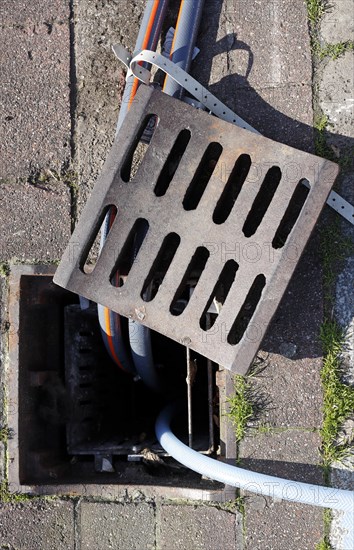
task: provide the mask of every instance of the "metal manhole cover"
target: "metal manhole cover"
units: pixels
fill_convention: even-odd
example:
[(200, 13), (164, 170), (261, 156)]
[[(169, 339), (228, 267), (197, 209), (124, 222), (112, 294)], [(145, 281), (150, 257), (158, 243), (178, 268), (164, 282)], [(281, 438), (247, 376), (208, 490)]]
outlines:
[[(57, 284), (86, 297), (184, 344), (234, 372), (245, 373), (250, 365), (330, 191), (338, 171), (337, 165), (231, 125), (146, 86), (141, 86), (63, 257), (54, 279)], [(106, 214), (110, 209), (117, 214), (93, 272), (85, 272), (85, 263)], [(155, 125), (151, 141), (139, 166), (135, 165), (134, 152), (146, 127), (150, 127)]]

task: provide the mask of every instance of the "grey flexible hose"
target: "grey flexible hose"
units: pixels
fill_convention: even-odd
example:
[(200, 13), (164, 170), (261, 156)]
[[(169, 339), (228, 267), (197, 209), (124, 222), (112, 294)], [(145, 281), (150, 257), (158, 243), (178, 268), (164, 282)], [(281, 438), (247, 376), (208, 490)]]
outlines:
[(344, 511), (348, 517), (348, 521), (352, 521), (354, 516), (354, 493), (351, 491), (298, 482), (254, 472), (219, 461), (198, 453), (180, 441), (171, 431), (170, 424), (176, 412), (176, 405), (168, 405), (158, 416), (155, 427), (156, 435), (162, 447), (175, 459), (182, 464), (196, 472), (209, 478), (231, 486), (237, 487), (269, 497)]
[[(204, 4), (204, 0), (182, 0), (180, 11), (177, 24), (170, 59), (177, 65), (189, 73), (193, 52), (195, 46), (199, 28)], [(173, 80), (167, 76), (164, 84), (163, 91), (168, 95), (179, 98), (183, 96), (183, 89)]]
[[(98, 317), (105, 346), (114, 361), (118, 362), (126, 372), (135, 372), (135, 369), (123, 338), (121, 326), (121, 321), (119, 315), (113, 311), (109, 311), (110, 336), (107, 335), (106, 328), (106, 313), (104, 307), (98, 304)], [(156, 50), (164, 19), (169, 2), (169, 0), (148, 0), (146, 6), (135, 46), (135, 52), (139, 51), (147, 44), (149, 49)], [(116, 131), (117, 133), (129, 109), (129, 104), (134, 85), (135, 78), (132, 75), (127, 81), (122, 100)], [(109, 214), (107, 214), (101, 234), (100, 251), (103, 246), (109, 231)], [(158, 2), (157, 9), (151, 31), (147, 40), (148, 27), (156, 6), (156, 2)], [(111, 348), (113, 345), (113, 354)]]
[[(189, 69), (197, 36), (204, 0), (182, 0), (173, 45), (172, 60), (176, 60), (177, 63), (186, 70)], [(154, 362), (151, 344), (151, 334), (148, 328), (132, 320), (129, 320), (129, 338), (133, 361), (136, 370), (140, 377), (147, 386), (155, 391), (161, 391), (161, 385)], [(166, 78), (163, 92), (171, 95), (175, 92), (183, 92), (183, 90), (171, 80), (171, 88)]]

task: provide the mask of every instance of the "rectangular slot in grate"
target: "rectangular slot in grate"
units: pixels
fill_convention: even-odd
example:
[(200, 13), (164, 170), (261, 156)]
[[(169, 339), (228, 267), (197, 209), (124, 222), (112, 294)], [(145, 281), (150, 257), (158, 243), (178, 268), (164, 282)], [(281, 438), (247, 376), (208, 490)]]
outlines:
[[(338, 167), (329, 161), (272, 141), (217, 119), (148, 87), (141, 86), (126, 120), (113, 146), (100, 178), (84, 211), (55, 276), (56, 283), (139, 322), (181, 343), (235, 372), (246, 373), (288, 283), (337, 175)], [(117, 208), (117, 222), (112, 225), (108, 238), (92, 273), (84, 273), (82, 265), (102, 212), (106, 212), (107, 206)], [(150, 113), (154, 113), (155, 124), (153, 137), (131, 182), (126, 175), (128, 165)], [(127, 257), (127, 250), (132, 248), (131, 231), (142, 218), (149, 230), (135, 236), (132, 253)], [(109, 281), (116, 270), (125, 274), (122, 286), (112, 285)], [(208, 310), (213, 320), (207, 330), (205, 317)]]

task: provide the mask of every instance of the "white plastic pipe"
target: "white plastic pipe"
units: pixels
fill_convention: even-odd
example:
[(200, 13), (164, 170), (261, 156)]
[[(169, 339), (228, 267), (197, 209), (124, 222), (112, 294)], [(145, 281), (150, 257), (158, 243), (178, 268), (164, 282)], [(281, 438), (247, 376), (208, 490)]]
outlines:
[(216, 481), (269, 497), (321, 507), (345, 511), (349, 523), (353, 523), (354, 513), (354, 493), (350, 491), (299, 482), (258, 473), (224, 463), (201, 454), (181, 442), (172, 432), (170, 426), (171, 421), (176, 411), (176, 405), (168, 405), (158, 416), (155, 427), (156, 435), (161, 445), (167, 453), (180, 463), (198, 473)]

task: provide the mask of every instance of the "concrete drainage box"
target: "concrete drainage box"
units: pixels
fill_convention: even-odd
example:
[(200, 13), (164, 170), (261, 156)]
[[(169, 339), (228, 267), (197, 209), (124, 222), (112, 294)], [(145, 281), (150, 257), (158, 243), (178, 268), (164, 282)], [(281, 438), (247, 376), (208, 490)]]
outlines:
[[(101, 340), (95, 307), (81, 311), (76, 295), (57, 286), (52, 282), (55, 266), (19, 266), (12, 267), (10, 278), (9, 307), (9, 360), (7, 366), (8, 408), (8, 425), (13, 434), (8, 443), (8, 471), (10, 491), (37, 494), (63, 494), (97, 496), (118, 498), (138, 490), (149, 496), (179, 497), (221, 501), (234, 498), (234, 489), (206, 479), (182, 467), (165, 455), (154, 438), (153, 425), (157, 414), (165, 403), (166, 396), (159, 397), (124, 373), (110, 360)], [(212, 414), (214, 426), (211, 446), (205, 359), (195, 356), (198, 366), (194, 392), (194, 432), (195, 448), (206, 453), (219, 449), (219, 458), (233, 463), (235, 458), (235, 441), (232, 427), (225, 419), (226, 396), (233, 391), (232, 374), (213, 365)], [(159, 361), (163, 362), (165, 357), (183, 358), (184, 347), (156, 334), (155, 347)], [(172, 386), (185, 384), (185, 364), (182, 359), (171, 371), (177, 377)], [(162, 457), (167, 466), (155, 466), (153, 460), (145, 460), (145, 448)]]

